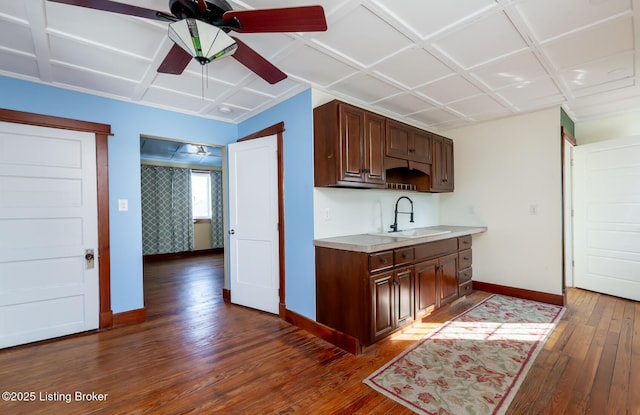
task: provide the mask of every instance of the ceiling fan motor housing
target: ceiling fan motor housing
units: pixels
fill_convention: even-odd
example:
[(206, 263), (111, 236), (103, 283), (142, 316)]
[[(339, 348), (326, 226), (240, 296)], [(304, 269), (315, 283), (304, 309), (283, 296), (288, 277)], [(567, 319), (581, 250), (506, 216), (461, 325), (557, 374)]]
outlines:
[[(215, 26), (223, 26), (223, 16), (225, 12), (232, 10), (231, 6), (224, 0), (210, 0), (204, 1), (207, 7), (206, 11), (200, 11), (199, 9), (197, 0), (169, 0), (169, 6), (172, 14), (179, 19), (193, 18), (204, 21)], [(219, 27), (227, 33), (230, 29), (223, 27)]]

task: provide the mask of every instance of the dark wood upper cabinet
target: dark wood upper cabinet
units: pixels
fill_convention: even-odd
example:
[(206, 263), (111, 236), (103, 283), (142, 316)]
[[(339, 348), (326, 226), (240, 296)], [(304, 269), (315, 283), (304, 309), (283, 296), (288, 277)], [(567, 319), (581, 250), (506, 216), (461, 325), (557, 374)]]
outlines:
[(384, 166), (385, 118), (366, 111), (360, 108), (337, 101), (332, 101), (319, 107), (314, 110), (314, 172), (315, 186), (373, 187), (382, 188), (386, 186), (386, 178)]
[(419, 129), (393, 120), (388, 119), (386, 122), (386, 147), (385, 145), (386, 156), (428, 164), (432, 163), (432, 150), (431, 133)]
[(333, 100), (314, 109), (314, 185), (318, 187), (391, 188), (400, 188), (430, 192), (453, 192), (453, 141), (432, 133), (337, 100)]
[(431, 187), (430, 191), (435, 192), (454, 192), (454, 172), (453, 149), (453, 141), (447, 138), (440, 136), (434, 134), (432, 138), (433, 146), (433, 159), (431, 181)]

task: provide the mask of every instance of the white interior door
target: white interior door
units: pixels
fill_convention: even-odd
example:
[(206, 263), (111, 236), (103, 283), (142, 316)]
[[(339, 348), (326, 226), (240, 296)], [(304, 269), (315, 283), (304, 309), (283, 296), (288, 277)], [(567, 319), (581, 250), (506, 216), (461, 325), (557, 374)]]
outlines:
[[(7, 347), (98, 328), (99, 320), (99, 286), (97, 252), (97, 196), (95, 135), (88, 133), (0, 122), (0, 347)], [(84, 259), (87, 248), (95, 251), (93, 265)]]
[(566, 140), (563, 141), (564, 151), (564, 176), (563, 180), (564, 196), (564, 250), (565, 256), (564, 260), (565, 274), (565, 285), (568, 287), (574, 287), (574, 281), (573, 234), (573, 219), (572, 215), (573, 209), (573, 192), (572, 188), (573, 184), (573, 169), (572, 165), (573, 153), (573, 146)]
[(277, 314), (279, 302), (278, 194), (277, 161), (277, 135), (232, 144), (228, 145), (229, 170), (229, 250), (231, 302), (237, 304)]
[(634, 300), (640, 300), (640, 137), (633, 137), (574, 147), (574, 232), (575, 286), (591, 290)]

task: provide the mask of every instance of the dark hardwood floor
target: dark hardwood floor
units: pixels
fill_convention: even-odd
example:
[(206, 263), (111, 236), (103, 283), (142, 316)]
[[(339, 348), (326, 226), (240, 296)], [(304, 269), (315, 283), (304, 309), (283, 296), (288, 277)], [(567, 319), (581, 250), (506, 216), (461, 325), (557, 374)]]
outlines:
[[(353, 356), (271, 315), (242, 307), (226, 304), (222, 300), (222, 255), (146, 263), (144, 276), (147, 319), (144, 323), (7, 349), (0, 351), (0, 392), (35, 393), (34, 402), (0, 402), (0, 414), (406, 414), (411, 412), (362, 384), (364, 378), (433, 328), (486, 297), (487, 293), (475, 292), (459, 303), (408, 330), (374, 346), (359, 356)], [(568, 292), (568, 309), (534, 364), (507, 413), (519, 414), (640, 414), (640, 305), (635, 302), (571, 288)], [(103, 400), (77, 401), (76, 392), (102, 394)]]

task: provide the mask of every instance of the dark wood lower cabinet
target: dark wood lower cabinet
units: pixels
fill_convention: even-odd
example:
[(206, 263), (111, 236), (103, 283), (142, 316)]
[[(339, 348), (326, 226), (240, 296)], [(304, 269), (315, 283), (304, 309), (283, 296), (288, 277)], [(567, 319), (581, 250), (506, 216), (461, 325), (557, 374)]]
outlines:
[(393, 331), (395, 325), (393, 316), (394, 312), (393, 300), (394, 292), (394, 287), (393, 283), (394, 277), (393, 273), (385, 273), (370, 277), (370, 282), (372, 306), (372, 337), (374, 341), (386, 336)]
[(437, 285), (436, 280), (437, 278), (438, 260), (430, 260), (418, 263), (414, 266), (415, 272), (415, 279), (416, 319), (428, 314), (437, 307), (437, 293), (436, 289)]
[(436, 281), (438, 286), (438, 300), (439, 302), (438, 307), (448, 304), (458, 298), (458, 291), (457, 266), (458, 256), (456, 252), (439, 259), (439, 268)]
[[(456, 299), (471, 292), (470, 236), (437, 241), (370, 253), (316, 247), (316, 320), (321, 323), (358, 339), (362, 345), (367, 346), (384, 338)], [(465, 269), (459, 270), (460, 248), (464, 249)], [(459, 282), (459, 275), (465, 280)]]

